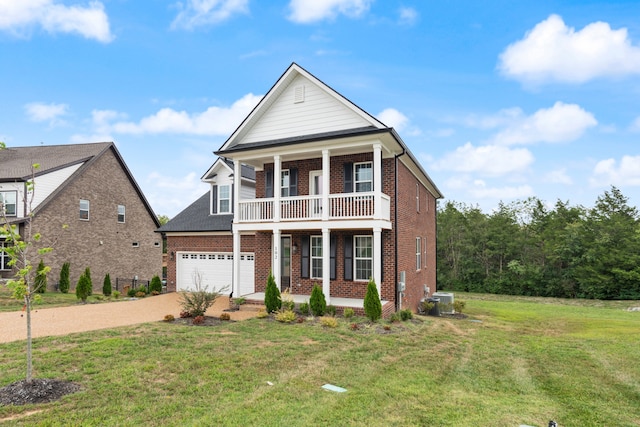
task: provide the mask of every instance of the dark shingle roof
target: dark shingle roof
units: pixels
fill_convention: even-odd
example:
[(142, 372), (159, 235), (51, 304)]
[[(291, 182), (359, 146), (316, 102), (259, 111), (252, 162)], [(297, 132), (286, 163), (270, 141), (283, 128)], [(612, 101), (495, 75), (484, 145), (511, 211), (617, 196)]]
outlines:
[(32, 164), (37, 163), (41, 166), (36, 170), (36, 175), (52, 171), (88, 160), (100, 154), (112, 144), (111, 142), (103, 142), (101, 143), (95, 143), (64, 145), (18, 147), (10, 147), (0, 150), (0, 180), (6, 181), (11, 180), (25, 180), (32, 176)]
[(197, 200), (156, 231), (161, 232), (184, 232), (217, 231), (231, 231), (232, 228), (233, 214), (215, 215), (210, 215), (210, 194), (208, 191)]
[[(256, 176), (254, 168), (250, 166), (243, 164), (241, 164), (241, 177), (244, 178), (250, 179), (254, 181)], [(222, 158), (228, 166), (233, 170), (234, 168), (234, 164), (232, 160), (226, 158)]]

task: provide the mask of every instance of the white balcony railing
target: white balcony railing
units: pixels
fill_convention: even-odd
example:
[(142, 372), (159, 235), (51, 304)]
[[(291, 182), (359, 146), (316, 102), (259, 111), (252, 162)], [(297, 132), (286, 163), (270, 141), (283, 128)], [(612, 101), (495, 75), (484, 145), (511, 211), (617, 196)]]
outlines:
[[(390, 220), (390, 197), (382, 193), (380, 211), (376, 216), (375, 207), (375, 192), (362, 193), (334, 194), (329, 195), (329, 220), (344, 219), (377, 219)], [(322, 220), (322, 195), (306, 196), (285, 197), (280, 200), (280, 221)], [(263, 199), (243, 200), (239, 201), (239, 212), (236, 219), (240, 222), (269, 222), (274, 221), (274, 205), (275, 201), (272, 197)]]

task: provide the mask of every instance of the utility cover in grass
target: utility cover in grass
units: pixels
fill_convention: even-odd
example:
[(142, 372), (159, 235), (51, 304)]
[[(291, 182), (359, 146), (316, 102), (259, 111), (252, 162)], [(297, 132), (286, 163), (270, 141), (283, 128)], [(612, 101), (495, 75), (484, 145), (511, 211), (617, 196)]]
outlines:
[(346, 389), (330, 384), (326, 384), (321, 387), (324, 388), (324, 389), (336, 392), (338, 392), (342, 393), (347, 391)]

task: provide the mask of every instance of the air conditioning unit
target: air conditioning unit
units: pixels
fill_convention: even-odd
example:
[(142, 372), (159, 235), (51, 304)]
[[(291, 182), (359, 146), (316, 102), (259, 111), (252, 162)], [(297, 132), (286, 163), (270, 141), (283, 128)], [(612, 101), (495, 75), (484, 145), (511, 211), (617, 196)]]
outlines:
[(454, 307), (454, 294), (446, 292), (435, 292), (432, 296), (435, 298), (439, 298), (439, 307), (440, 313), (449, 314), (455, 314)]

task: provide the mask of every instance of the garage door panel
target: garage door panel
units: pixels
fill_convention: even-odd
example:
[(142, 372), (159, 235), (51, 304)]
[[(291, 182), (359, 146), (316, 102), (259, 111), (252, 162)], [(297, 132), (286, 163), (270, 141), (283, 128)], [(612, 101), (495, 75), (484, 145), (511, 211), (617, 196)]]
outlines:
[[(225, 293), (231, 293), (233, 273), (233, 253), (215, 253), (177, 252), (177, 269), (176, 274), (177, 284), (176, 288), (178, 291), (195, 289), (195, 276), (199, 275), (202, 286), (206, 286), (210, 290), (214, 290), (218, 291), (226, 287)], [(254, 292), (254, 253), (243, 253), (241, 256), (240, 266), (241, 270), (240, 293), (242, 295), (249, 294)]]

